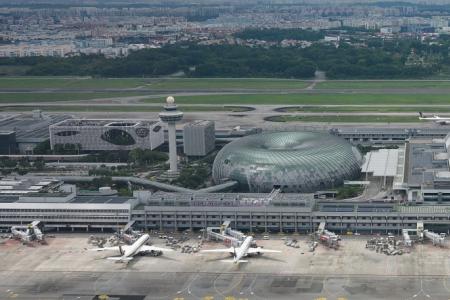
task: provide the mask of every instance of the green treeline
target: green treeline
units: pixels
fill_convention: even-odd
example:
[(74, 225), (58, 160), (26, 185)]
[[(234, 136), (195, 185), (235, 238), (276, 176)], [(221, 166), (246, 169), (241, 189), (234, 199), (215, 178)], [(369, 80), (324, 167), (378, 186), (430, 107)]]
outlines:
[(108, 59), (101, 56), (80, 56), (64, 58), (41, 57), (0, 59), (0, 65), (25, 65), (30, 67), (25, 75), (43, 76), (74, 75), (101, 77), (153, 77), (169, 75), (183, 71), (186, 77), (267, 77), (290, 78), (312, 78), (316, 70), (324, 71), (329, 79), (423, 78), (439, 74), (450, 74), (449, 39), (442, 38), (440, 45), (427, 45), (414, 40), (385, 41), (373, 38), (367, 42), (367, 47), (355, 46), (341, 42), (338, 48), (334, 44), (315, 43), (310, 47), (303, 49), (292, 47), (287, 48), (277, 47), (250, 47), (235, 45), (225, 45), (205, 46), (190, 44), (181, 44), (168, 46), (158, 49), (148, 49), (132, 52), (128, 57), (112, 59)]
[(80, 56), (65, 58), (39, 57), (6, 59), (0, 59), (0, 65), (28, 65), (32, 66), (25, 75), (39, 76), (86, 75), (101, 77), (124, 77), (159, 76), (170, 75), (177, 72), (182, 71), (188, 76), (197, 77), (271, 77), (294, 78), (306, 78), (313, 77), (316, 67), (314, 63), (306, 59), (294, 50), (253, 48), (241, 46), (229, 46), (225, 45), (217, 46), (178, 45), (170, 46), (159, 49), (147, 49), (133, 52), (126, 58), (107, 59), (102, 56)]

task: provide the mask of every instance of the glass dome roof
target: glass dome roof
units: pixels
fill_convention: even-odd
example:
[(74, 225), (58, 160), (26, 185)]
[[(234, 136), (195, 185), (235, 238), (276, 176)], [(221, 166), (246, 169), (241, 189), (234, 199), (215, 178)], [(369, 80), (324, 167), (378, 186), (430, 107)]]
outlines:
[(220, 183), (228, 179), (238, 181), (241, 189), (253, 192), (269, 192), (274, 188), (280, 187), (284, 192), (311, 192), (335, 187), (341, 185), (344, 180), (356, 178), (359, 174), (362, 157), (358, 150), (346, 141), (338, 137), (326, 133), (312, 132), (275, 132), (248, 136), (229, 143), (216, 156), (213, 167), (213, 178), (216, 183)]

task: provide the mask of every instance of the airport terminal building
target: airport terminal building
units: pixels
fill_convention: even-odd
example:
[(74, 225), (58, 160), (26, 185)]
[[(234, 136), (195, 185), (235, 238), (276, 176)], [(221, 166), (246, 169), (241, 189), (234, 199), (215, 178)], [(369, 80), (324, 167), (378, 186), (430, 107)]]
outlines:
[(41, 220), (47, 228), (59, 231), (111, 231), (123, 227), (130, 220), (134, 221), (137, 228), (147, 230), (164, 230), (168, 231), (192, 229), (199, 230), (214, 226), (220, 226), (224, 220), (231, 220), (234, 229), (251, 232), (291, 232), (308, 233), (314, 231), (320, 223), (325, 221), (329, 230), (344, 233), (349, 231), (368, 234), (393, 232), (400, 233), (403, 228), (415, 228), (418, 221), (424, 222), (426, 228), (447, 232), (450, 227), (450, 207), (442, 205), (428, 206), (399, 206), (387, 203), (324, 202), (299, 195), (284, 194), (282, 199), (275, 199), (273, 203), (261, 204), (263, 195), (253, 195), (253, 199), (247, 195), (230, 194), (226, 197), (236, 197), (242, 199), (228, 204), (219, 204), (209, 200), (209, 197), (218, 199), (221, 195), (213, 194), (195, 196), (204, 201), (190, 200), (193, 195), (185, 194), (172, 195), (158, 192), (152, 199), (160, 199), (164, 196), (178, 198), (177, 202), (169, 205), (154, 201), (147, 204), (140, 204), (133, 198), (112, 196), (84, 197), (77, 197), (70, 201), (57, 203), (42, 202), (28, 203), (18, 199), (1, 197), (0, 210), (0, 228), (6, 231), (12, 226), (27, 224), (35, 220)]
[[(420, 221), (428, 228), (436, 231), (447, 232), (450, 225), (450, 136), (443, 135), (443, 130), (409, 130), (401, 131), (385, 130), (385, 137), (380, 137), (381, 130), (340, 131), (337, 138), (325, 133), (314, 133), (308, 143), (315, 147), (331, 149), (322, 156), (315, 156), (317, 170), (291, 155), (290, 150), (308, 155), (308, 149), (302, 148), (302, 143), (291, 143), (289, 134), (266, 135), (257, 143), (231, 143), (228, 148), (224, 147), (215, 164), (217, 181), (231, 179), (237, 181), (243, 173), (236, 172), (245, 163), (256, 166), (254, 170), (256, 175), (263, 171), (262, 176), (245, 176), (245, 180), (263, 178), (268, 184), (268, 190), (278, 190), (277, 194), (251, 188), (249, 193), (192, 191), (178, 187), (177, 192), (165, 192), (135, 191), (133, 196), (125, 197), (104, 193), (84, 195), (57, 180), (45, 185), (46, 180), (15, 183), (11, 181), (0, 182), (0, 228), (5, 231), (13, 225), (26, 224), (37, 219), (41, 221), (49, 228), (56, 230), (73, 230), (92, 231), (115, 230), (134, 220), (137, 227), (146, 230), (197, 230), (220, 225), (225, 220), (231, 220), (234, 228), (244, 231), (259, 232), (312, 232), (322, 222), (326, 222), (328, 229), (339, 232), (384, 233), (391, 232), (400, 233), (401, 229), (412, 228)], [(158, 121), (77, 120), (67, 120), (51, 126), (51, 141), (53, 146), (67, 141), (80, 143), (83, 150), (144, 148), (151, 149), (164, 142), (164, 133)], [(288, 182), (268, 181), (279, 178), (290, 179), (282, 174), (290, 171), (290, 165), (299, 166), (311, 174), (310, 180), (318, 178), (316, 187), (334, 187), (321, 179), (322, 173), (331, 178), (343, 178), (347, 174), (350, 181), (361, 171), (365, 178), (358, 182), (367, 186), (365, 193), (358, 198), (342, 200), (330, 198), (322, 199), (312, 192), (302, 190)], [(351, 144), (362, 141), (373, 145), (379, 143), (395, 143), (399, 148), (369, 152), (361, 165), (361, 159)], [(269, 175), (266, 162), (286, 160), (286, 168), (273, 168)], [(329, 152), (350, 163), (344, 166), (350, 168), (347, 173), (338, 159), (327, 160)], [(165, 190), (166, 185), (154, 190)]]
[(307, 233), (316, 229), (321, 222), (326, 222), (328, 229), (338, 232), (358, 232), (367, 234), (393, 232), (400, 233), (403, 228), (415, 228), (418, 221), (423, 221), (427, 228), (447, 231), (450, 226), (450, 206), (441, 205), (413, 206), (404, 206), (391, 203), (363, 203), (343, 201), (327, 201), (315, 199), (313, 194), (280, 194), (273, 199), (269, 199), (267, 194), (257, 194), (219, 193), (201, 194), (167, 193), (159, 192), (151, 195), (146, 204), (141, 204), (133, 209), (131, 219), (136, 221), (136, 226), (144, 229), (169, 230), (202, 229), (213, 226), (220, 226), (224, 220), (231, 220), (234, 228), (244, 231), (257, 232), (292, 232)]
[(71, 115), (61, 114), (43, 114), (40, 110), (36, 110), (29, 114), (16, 114), (0, 115), (0, 155), (11, 155), (19, 153), (29, 155), (33, 154), (34, 148), (39, 144), (49, 139), (49, 126), (70, 119)]
[(65, 147), (68, 145), (74, 145), (83, 151), (100, 151), (123, 150), (131, 150), (137, 148), (154, 150), (164, 143), (164, 130), (160, 121), (146, 120), (81, 119), (73, 119), (60, 122), (49, 127), (50, 135), (50, 143), (52, 150), (58, 145)]
[(0, 180), (0, 230), (7, 231), (11, 226), (28, 224), (35, 220), (40, 220), (48, 230), (63, 231), (96, 231), (111, 230), (123, 226), (130, 220), (131, 210), (137, 200), (132, 197), (120, 197), (110, 192), (91, 193), (87, 195), (78, 192), (74, 185), (65, 184), (57, 180), (33, 178), (23, 178), (12, 180)]
[[(55, 181), (49, 183), (41, 181), (28, 183), (20, 182), (11, 189), (5, 188), (0, 199), (0, 230), (7, 231), (12, 225), (23, 225), (39, 219), (48, 230), (63, 231), (113, 231), (123, 227), (130, 221), (134, 221), (137, 228), (145, 230), (199, 230), (222, 224), (226, 220), (230, 220), (233, 228), (250, 232), (291, 232), (308, 233), (314, 231), (321, 222), (326, 222), (328, 229), (338, 232), (358, 232), (367, 234), (392, 232), (399, 233), (405, 228), (415, 228), (418, 221), (422, 221), (426, 228), (447, 232), (450, 227), (450, 206), (441, 204), (427, 205), (402, 205), (394, 203), (376, 202), (358, 202), (315, 199), (314, 194), (287, 194), (245, 193), (157, 192), (141, 191), (135, 192), (133, 197), (122, 197), (105, 193), (82, 195), (76, 191), (74, 186)], [(1, 182), (3, 187), (12, 183)]]

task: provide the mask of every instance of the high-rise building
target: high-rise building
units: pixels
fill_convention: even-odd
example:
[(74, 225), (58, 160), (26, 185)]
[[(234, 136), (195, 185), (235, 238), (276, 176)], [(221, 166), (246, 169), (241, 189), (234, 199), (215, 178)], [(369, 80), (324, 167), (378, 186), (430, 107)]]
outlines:
[(192, 122), (185, 125), (183, 129), (183, 134), (184, 154), (188, 156), (205, 156), (215, 148), (215, 125), (213, 121), (198, 120)]

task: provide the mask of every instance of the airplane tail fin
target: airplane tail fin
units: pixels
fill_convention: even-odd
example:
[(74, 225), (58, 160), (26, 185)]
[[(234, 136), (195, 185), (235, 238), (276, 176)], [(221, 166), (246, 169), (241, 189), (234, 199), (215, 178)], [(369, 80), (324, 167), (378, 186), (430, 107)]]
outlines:
[(422, 118), (423, 117), (423, 113), (421, 112), (419, 112), (419, 117)]

